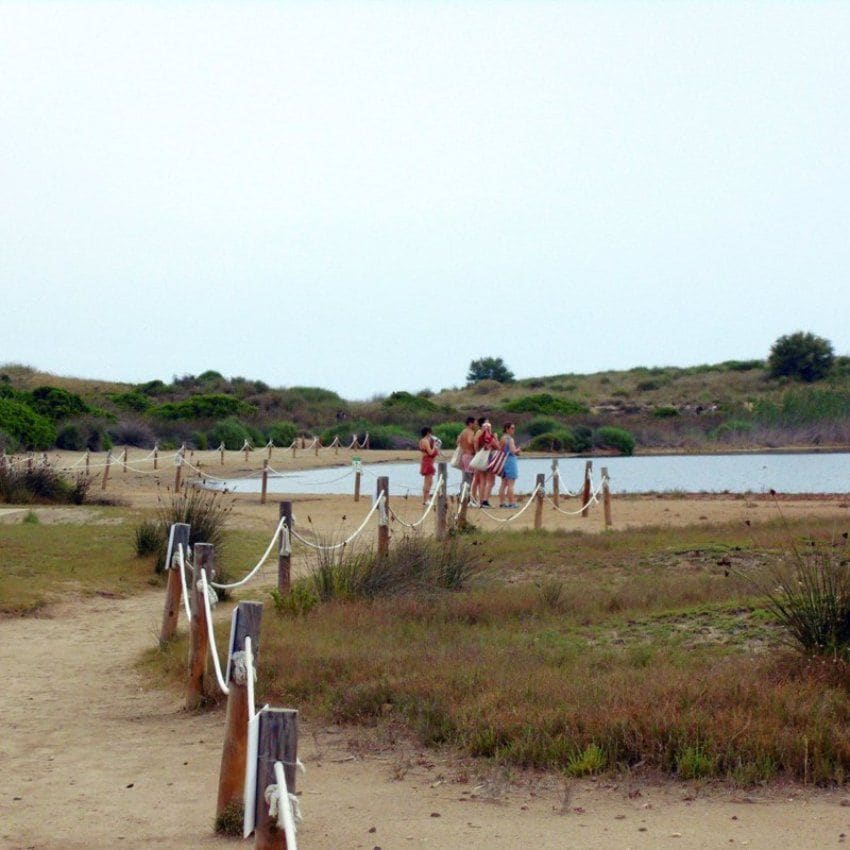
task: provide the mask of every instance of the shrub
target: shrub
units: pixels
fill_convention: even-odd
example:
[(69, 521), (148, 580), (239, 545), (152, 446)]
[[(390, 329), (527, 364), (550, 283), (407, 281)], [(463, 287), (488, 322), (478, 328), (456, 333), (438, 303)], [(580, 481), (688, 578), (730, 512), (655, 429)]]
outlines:
[(533, 437), (543, 434), (556, 431), (560, 429), (561, 425), (554, 419), (546, 417), (534, 417), (528, 424), (525, 429), (530, 436)]
[(498, 381), (486, 379), (476, 382), (472, 387), (472, 392), (476, 395), (488, 395), (502, 388), (502, 386)]
[(90, 412), (89, 407), (79, 396), (57, 387), (41, 386), (34, 389), (28, 394), (30, 398), (30, 405), (37, 413), (51, 420), (56, 421), (82, 415)]
[(12, 467), (0, 469), (0, 501), (17, 504), (46, 503), (81, 504), (85, 499), (88, 487), (88, 479), (80, 475), (73, 483), (51, 466), (36, 466), (31, 470), (21, 467)]
[(732, 360), (725, 361), (719, 365), (727, 371), (740, 372), (750, 371), (765, 368), (765, 361), (761, 360)]
[(208, 434), (208, 444), (218, 447), (222, 442), (227, 450), (241, 450), (247, 440), (251, 440), (249, 429), (242, 421), (235, 417), (229, 417), (215, 424)]
[(192, 433), (191, 443), (197, 451), (207, 451), (209, 445), (206, 433), (199, 431)]
[(613, 448), (625, 455), (632, 455), (635, 447), (635, 440), (631, 433), (623, 429), (607, 426), (597, 430), (595, 437), (595, 442), (598, 447), (603, 448)]
[(181, 402), (170, 402), (155, 406), (150, 408), (150, 414), (158, 418), (172, 420), (205, 418), (211, 419), (255, 412), (254, 406), (232, 396), (222, 394), (196, 395)]
[(43, 450), (49, 448), (54, 442), (56, 438), (56, 432), (52, 423), (45, 417), (37, 413), (30, 407), (22, 402), (7, 398), (0, 398), (0, 430), (14, 439), (18, 445), (28, 450)]
[(566, 416), (585, 413), (589, 412), (587, 406), (580, 402), (571, 399), (556, 397), (548, 393), (541, 393), (526, 396), (512, 401), (505, 404), (504, 409), (510, 412), (524, 412), (547, 415), (555, 415)]
[(465, 427), (463, 423), (451, 422), (453, 423), (442, 423), (434, 426), (433, 433), (442, 443), (445, 447), (455, 446), (459, 435)]
[(532, 451), (555, 452), (571, 452), (575, 451), (575, 443), (573, 434), (569, 429), (561, 428), (560, 429), (535, 436), (530, 441), (527, 446), (528, 450)]
[(680, 415), (679, 410), (673, 406), (660, 406), (653, 409), (652, 415), (657, 418), (673, 418)]
[(287, 421), (279, 421), (270, 425), (266, 430), (266, 435), (276, 446), (287, 447), (291, 445), (298, 435), (299, 429), (295, 423)]
[(136, 390), (127, 392), (109, 395), (112, 402), (120, 409), (134, 411), (140, 413), (145, 412), (151, 405), (150, 399), (146, 395)]
[(56, 439), (56, 446), (62, 449), (72, 451), (82, 451), (87, 449), (96, 452), (112, 448), (112, 441), (103, 424), (89, 416), (69, 423), (60, 429)]
[(739, 420), (731, 420), (721, 424), (714, 432), (715, 438), (720, 439), (738, 434), (744, 434), (750, 432), (754, 426), (751, 422)]
[(428, 398), (412, 394), (405, 391), (397, 391), (392, 393), (382, 401), (383, 406), (389, 408), (403, 408), (419, 412), (431, 412), (437, 410), (438, 406)]
[(153, 430), (148, 423), (135, 419), (126, 419), (108, 427), (108, 433), (113, 445), (124, 445), (142, 448), (152, 448), (156, 440)]
[(834, 362), (834, 353), (832, 345), (828, 340), (808, 332), (797, 332), (789, 335), (781, 336), (772, 346), (768, 360), (770, 377), (781, 377), (785, 376), (797, 378), (805, 382), (814, 382), (827, 376)]
[(159, 554), (163, 547), (163, 527), (161, 523), (153, 520), (145, 520), (136, 527), (134, 537), (136, 554), (140, 557), (154, 553)]

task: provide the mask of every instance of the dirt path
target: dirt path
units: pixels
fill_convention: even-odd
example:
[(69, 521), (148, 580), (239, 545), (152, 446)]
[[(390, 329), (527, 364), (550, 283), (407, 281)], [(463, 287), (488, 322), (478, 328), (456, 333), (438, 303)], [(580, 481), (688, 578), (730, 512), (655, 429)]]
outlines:
[[(223, 713), (187, 714), (174, 693), (141, 690), (133, 665), (141, 651), (155, 643), (161, 610), (160, 592), (129, 599), (100, 599), (59, 607), (47, 618), (0, 621), (0, 663), (5, 674), (0, 699), (0, 848), (203, 848), (250, 845), (213, 836), (212, 825), (223, 724)], [(298, 843), (307, 850), (486, 847), (490, 850), (525, 848), (710, 848), (742, 846), (775, 850), (841, 846), (850, 832), (850, 800), (845, 793), (786, 789), (758, 795), (671, 785), (655, 786), (634, 780), (609, 783), (506, 776), (493, 769), (489, 775), (476, 775), (474, 767), (402, 745), (381, 748), (356, 731), (318, 728), (303, 722), (300, 753), (308, 768), (300, 787), (304, 819)]]

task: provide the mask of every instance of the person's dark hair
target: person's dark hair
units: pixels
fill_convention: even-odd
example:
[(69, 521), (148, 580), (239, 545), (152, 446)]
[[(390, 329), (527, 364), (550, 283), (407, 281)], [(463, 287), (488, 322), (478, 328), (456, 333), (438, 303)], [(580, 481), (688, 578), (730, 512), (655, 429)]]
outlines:
[(431, 433), (432, 429), (430, 426), (424, 426), (421, 430), (421, 436), (424, 437)]
[(514, 424), (512, 421), (509, 421), (504, 423), (503, 427), (503, 431), (505, 432), (511, 428)]
[(482, 416), (483, 417), (480, 417), (476, 420), (479, 427), (483, 426), (484, 422), (488, 420), (487, 419), (486, 417)]
[(475, 423), (476, 421), (475, 417), (471, 416), (470, 416), (466, 418), (465, 424), (468, 425)]

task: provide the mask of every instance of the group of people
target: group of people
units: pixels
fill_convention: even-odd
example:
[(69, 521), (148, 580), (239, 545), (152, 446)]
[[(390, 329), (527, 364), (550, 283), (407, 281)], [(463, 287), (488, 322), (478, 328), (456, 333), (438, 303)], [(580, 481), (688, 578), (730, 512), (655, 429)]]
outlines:
[[(491, 423), (485, 416), (477, 419), (471, 416), (466, 419), (465, 426), (457, 438), (457, 447), (460, 453), (460, 470), (473, 474), (469, 504), (473, 507), (491, 507), (490, 500), (497, 476), (502, 477), (498, 495), (500, 508), (517, 509), (514, 488), (518, 473), (517, 457), (521, 452), (514, 439), (515, 424), (509, 421), (504, 424), (501, 439), (494, 434)], [(441, 445), (433, 436), (431, 427), (422, 427), (419, 448), (421, 454), (420, 473), (423, 477), (423, 503), (428, 504), (435, 471), (435, 459), (439, 454)], [(487, 461), (486, 466), (483, 461), (472, 466), (473, 460), (480, 452)]]

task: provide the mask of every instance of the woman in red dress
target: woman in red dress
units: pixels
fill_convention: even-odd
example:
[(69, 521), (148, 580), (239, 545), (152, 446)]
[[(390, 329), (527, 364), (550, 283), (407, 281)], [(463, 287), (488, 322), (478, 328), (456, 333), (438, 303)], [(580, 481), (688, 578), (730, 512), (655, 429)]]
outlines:
[(434, 460), (439, 453), (439, 449), (433, 436), (431, 427), (426, 426), (421, 429), (421, 439), (419, 443), (419, 449), (422, 455), (420, 465), (420, 473), (423, 477), (423, 505), (427, 505), (430, 497), (430, 492), (435, 472)]

